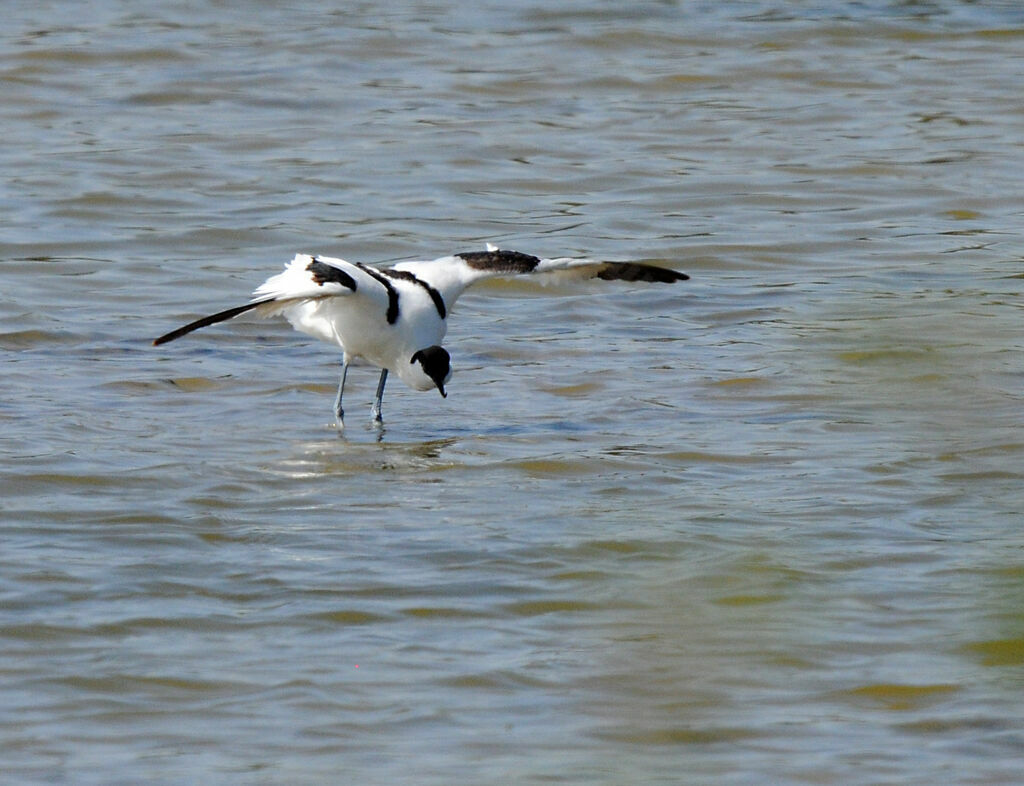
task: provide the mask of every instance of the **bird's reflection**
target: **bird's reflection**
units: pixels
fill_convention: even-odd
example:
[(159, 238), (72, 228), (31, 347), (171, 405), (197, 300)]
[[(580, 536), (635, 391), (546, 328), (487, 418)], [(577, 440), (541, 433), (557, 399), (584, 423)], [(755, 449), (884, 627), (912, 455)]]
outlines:
[(278, 471), (288, 476), (356, 475), (381, 471), (423, 471), (460, 463), (460, 459), (448, 457), (447, 453), (461, 441), (456, 437), (422, 440), (388, 438), (388, 430), (378, 426), (367, 429), (370, 433), (365, 435), (358, 433), (358, 429), (347, 429), (330, 438), (295, 443), (293, 455), (282, 461)]

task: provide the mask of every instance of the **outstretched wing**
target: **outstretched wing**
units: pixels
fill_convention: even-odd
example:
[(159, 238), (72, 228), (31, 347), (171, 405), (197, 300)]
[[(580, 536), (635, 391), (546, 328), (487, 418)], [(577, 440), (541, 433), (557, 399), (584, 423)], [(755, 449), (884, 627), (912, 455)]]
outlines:
[(374, 281), (373, 276), (360, 266), (339, 259), (301, 254), (297, 254), (286, 266), (282, 272), (268, 279), (253, 292), (253, 301), (196, 320), (155, 339), (153, 345), (160, 345), (176, 339), (198, 329), (234, 318), (249, 311), (256, 317), (265, 318), (279, 313), (290, 306), (303, 301), (348, 295), (356, 292), (360, 284), (367, 285)]
[(489, 244), (485, 251), (461, 253), (435, 260), (402, 262), (394, 266), (394, 270), (411, 274), (440, 292), (449, 308), (466, 288), (480, 281), (493, 278), (508, 278), (525, 275), (536, 277), (540, 283), (561, 283), (595, 278), (613, 280), (672, 283), (690, 278), (687, 274), (671, 269), (642, 263), (628, 262), (607, 262), (581, 258), (567, 257), (544, 259), (520, 252), (501, 249)]
[(690, 278), (684, 273), (666, 268), (641, 263), (623, 262), (604, 262), (581, 258), (568, 257), (543, 259), (518, 252), (502, 250), (490, 245), (486, 251), (462, 253), (455, 255), (472, 269), (491, 277), (503, 277), (526, 274), (537, 275), (549, 280), (557, 279), (561, 281), (597, 278), (604, 280), (615, 280), (669, 283)]

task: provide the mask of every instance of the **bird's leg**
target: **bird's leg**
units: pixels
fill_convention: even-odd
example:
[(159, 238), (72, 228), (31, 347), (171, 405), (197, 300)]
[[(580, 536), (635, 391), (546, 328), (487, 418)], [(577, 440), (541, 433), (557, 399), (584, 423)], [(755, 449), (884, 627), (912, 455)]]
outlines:
[(334, 407), (339, 427), (343, 426), (343, 422), (344, 412), (342, 404), (343, 393), (349, 364), (347, 357), (342, 361), (342, 372)]
[(372, 419), (377, 423), (382, 423), (382, 414), (381, 410), (383, 394), (388, 374), (388, 370), (386, 368), (382, 370), (371, 412)]

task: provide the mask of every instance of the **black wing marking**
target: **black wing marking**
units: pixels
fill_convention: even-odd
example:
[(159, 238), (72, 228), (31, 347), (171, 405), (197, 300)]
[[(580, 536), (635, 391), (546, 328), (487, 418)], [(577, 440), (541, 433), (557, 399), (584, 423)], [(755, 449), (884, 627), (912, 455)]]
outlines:
[(391, 278), (408, 281), (418, 285), (425, 289), (428, 294), (431, 298), (441, 319), (446, 319), (447, 313), (446, 305), (443, 298), (438, 290), (425, 281), (419, 278), (414, 274), (408, 271), (397, 270), (392, 268), (379, 269), (379, 272)]
[(387, 323), (393, 325), (397, 321), (399, 314), (399, 293), (384, 274), (376, 269), (360, 263), (355, 263), (358, 268), (376, 280), (385, 288), (389, 300), (386, 316)]
[(153, 345), (157, 346), (174, 340), (198, 329), (230, 319), (266, 303), (273, 301), (273, 297), (235, 307), (201, 318), (161, 336), (153, 341)]
[(467, 265), (474, 269), (502, 274), (520, 274), (532, 272), (541, 262), (539, 258), (524, 253), (506, 250), (490, 250), (481, 252), (468, 252), (455, 255), (465, 261)]
[(637, 263), (607, 263), (596, 273), (596, 277), (603, 280), (621, 280), (629, 282), (640, 281), (647, 282), (670, 283), (677, 281), (690, 279), (687, 274), (672, 269)]
[(357, 284), (353, 277), (343, 270), (325, 263), (314, 256), (306, 269), (311, 275), (313, 282), (322, 287), (326, 283), (337, 283), (355, 292), (357, 288)]

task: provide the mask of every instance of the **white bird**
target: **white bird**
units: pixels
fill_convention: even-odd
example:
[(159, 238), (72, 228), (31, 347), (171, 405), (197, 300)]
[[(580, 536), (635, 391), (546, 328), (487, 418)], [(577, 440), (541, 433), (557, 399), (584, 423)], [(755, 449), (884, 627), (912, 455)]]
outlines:
[(451, 377), (450, 355), (441, 345), (447, 329), (447, 318), (457, 298), (472, 284), (491, 278), (506, 278), (527, 274), (539, 276), (545, 281), (595, 278), (615, 280), (671, 283), (689, 278), (686, 274), (670, 269), (632, 262), (606, 262), (570, 257), (544, 259), (487, 245), (486, 251), (455, 254), (428, 261), (406, 261), (384, 268), (315, 255), (297, 254), (280, 273), (268, 279), (254, 291), (251, 302), (204, 317), (157, 338), (152, 344), (161, 345), (198, 329), (250, 312), (259, 318), (282, 314), (295, 329), (340, 347), (343, 351), (342, 372), (334, 407), (340, 427), (343, 423), (342, 398), (349, 364), (358, 359), (382, 369), (371, 413), (373, 420), (380, 424), (382, 397), (389, 371), (396, 373), (409, 387), (422, 391), (435, 387), (446, 398), (445, 385)]

